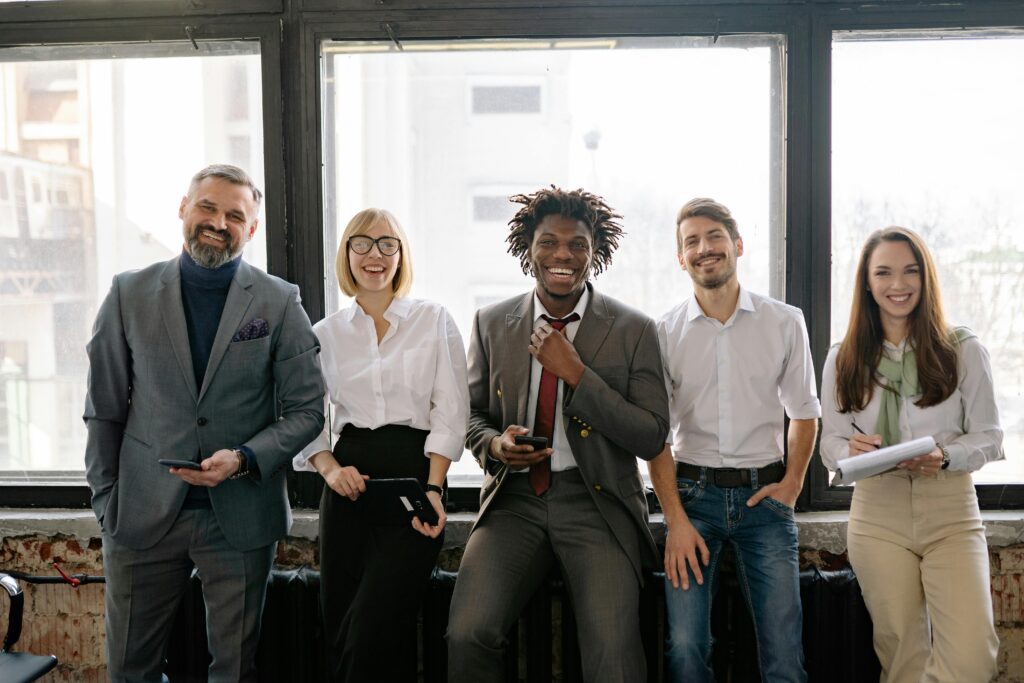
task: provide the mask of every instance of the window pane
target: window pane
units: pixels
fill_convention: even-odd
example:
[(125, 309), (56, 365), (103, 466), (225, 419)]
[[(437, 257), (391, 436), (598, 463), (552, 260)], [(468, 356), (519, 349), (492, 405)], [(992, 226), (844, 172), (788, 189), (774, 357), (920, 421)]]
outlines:
[(1024, 36), (966, 36), (958, 31), (957, 40), (913, 39), (905, 35), (890, 40), (885, 35), (836, 36), (833, 46), (833, 95), (832, 340), (841, 340), (847, 322), (857, 256), (868, 233), (889, 225), (901, 225), (919, 232), (934, 251), (947, 314), (952, 323), (970, 326), (991, 354), (1007, 461), (988, 465), (974, 476), (977, 483), (1024, 482), (1024, 245), (1024, 196), (1021, 192), (1024, 151), (1024, 93), (1007, 74), (1024, 74)]
[[(0, 321), (0, 480), (82, 481), (85, 429), (82, 421), (87, 365), (85, 350), (95, 314), (115, 273), (171, 258), (180, 252), (182, 241), (178, 208), (192, 174), (210, 162), (227, 162), (245, 166), (262, 186), (262, 122), (258, 44), (253, 42), (200, 43), (198, 52), (190, 43), (7, 49), (0, 53)], [(247, 248), (246, 259), (265, 269), (265, 242), (261, 238)]]
[[(450, 309), (466, 340), (476, 308), (530, 290), (533, 285), (506, 250), (507, 222), (515, 211), (507, 196), (556, 184), (570, 190), (579, 186), (603, 195), (624, 217), (625, 237), (611, 267), (596, 280), (596, 287), (657, 317), (690, 295), (690, 282), (675, 258), (674, 217), (683, 202), (696, 196), (711, 196), (730, 205), (739, 220), (746, 252), (740, 260), (740, 280), (753, 290), (781, 296), (783, 225), (781, 138), (782, 40), (774, 35), (718, 39), (661, 38), (572, 41), (512, 41), (404, 42), (405, 51), (397, 53), (389, 43), (327, 43), (323, 45), (328, 212), (325, 218), (328, 314), (347, 304), (338, 291), (332, 267), (340, 235), (351, 215), (370, 205), (393, 210), (409, 234), (417, 264), (413, 296), (439, 301)], [(467, 456), (452, 471), (477, 476), (480, 468)]]

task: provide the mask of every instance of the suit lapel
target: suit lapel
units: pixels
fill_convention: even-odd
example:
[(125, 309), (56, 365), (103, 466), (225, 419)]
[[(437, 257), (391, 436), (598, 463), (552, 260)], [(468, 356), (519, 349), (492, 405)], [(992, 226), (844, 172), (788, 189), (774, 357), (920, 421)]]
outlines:
[(605, 298), (588, 283), (587, 285), (590, 290), (590, 300), (574, 339), (573, 344), (584, 365), (590, 366), (604, 342), (614, 322), (614, 316), (608, 311)]
[(161, 277), (161, 285), (157, 294), (158, 304), (165, 329), (193, 400), (197, 400), (197, 390), (181, 293), (179, 256), (168, 262)]
[(533, 290), (530, 291), (506, 317), (506, 347), (507, 354), (501, 369), (506, 375), (509, 387), (514, 388), (516, 392), (516, 411), (515, 424), (525, 425), (527, 414), (527, 400), (529, 396), (530, 373), (532, 358), (527, 349), (532, 333)]
[(203, 385), (199, 393), (199, 401), (204, 397), (235, 333), (239, 327), (252, 301), (253, 297), (249, 290), (253, 282), (251, 267), (246, 262), (242, 261), (229, 289), (212, 348), (210, 358), (204, 376)]

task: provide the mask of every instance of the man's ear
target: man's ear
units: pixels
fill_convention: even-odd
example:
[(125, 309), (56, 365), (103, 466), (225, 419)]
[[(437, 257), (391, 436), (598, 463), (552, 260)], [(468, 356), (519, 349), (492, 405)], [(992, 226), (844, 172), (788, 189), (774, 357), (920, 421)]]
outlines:
[(688, 270), (687, 269), (684, 256), (682, 253), (677, 252), (677, 259), (679, 263), (679, 264), (684, 271)]
[(184, 219), (184, 210), (188, 203), (189, 199), (187, 195), (182, 197), (181, 202), (179, 207), (179, 211), (178, 215), (179, 219)]
[(743, 256), (743, 242), (742, 237), (737, 237), (736, 242), (737, 256)]
[(259, 219), (255, 219), (251, 225), (248, 230), (248, 237), (247, 241), (252, 239), (258, 227)]

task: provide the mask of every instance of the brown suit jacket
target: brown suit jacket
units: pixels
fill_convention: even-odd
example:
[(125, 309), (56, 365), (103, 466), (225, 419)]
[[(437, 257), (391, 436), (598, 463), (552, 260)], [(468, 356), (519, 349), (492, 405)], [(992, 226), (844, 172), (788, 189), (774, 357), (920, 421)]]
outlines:
[[(663, 450), (669, 427), (667, 395), (655, 323), (648, 316), (592, 289), (590, 299), (573, 342), (587, 370), (576, 389), (565, 386), (562, 416), (572, 452), (598, 511), (607, 521), (624, 549), (636, 546), (634, 538), (639, 538), (642, 557), (630, 557), (639, 577), (642, 566), (655, 567), (660, 563), (648, 525), (648, 511), (636, 458), (652, 459)], [(532, 292), (479, 310), (476, 315), (468, 353), (468, 368), (471, 408), (467, 444), (485, 471), (478, 521), (483, 518), (508, 475), (509, 467), (488, 457), (489, 442), (511, 424), (526, 425), (531, 357), (528, 351), (534, 316)]]

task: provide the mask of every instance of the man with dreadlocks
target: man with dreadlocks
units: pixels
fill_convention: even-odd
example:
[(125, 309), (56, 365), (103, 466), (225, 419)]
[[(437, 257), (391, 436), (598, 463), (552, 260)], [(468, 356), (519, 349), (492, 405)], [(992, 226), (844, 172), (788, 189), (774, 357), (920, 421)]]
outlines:
[[(652, 459), (662, 450), (668, 429), (668, 405), (655, 325), (650, 318), (595, 290), (588, 280), (608, 267), (623, 232), (614, 211), (599, 197), (583, 190), (566, 191), (553, 187), (510, 199), (523, 206), (510, 223), (508, 252), (519, 258), (524, 273), (536, 278), (533, 291), (477, 311), (469, 347), (470, 416), (467, 444), (485, 470), (479, 516), (464, 553), (452, 603), (448, 633), (450, 682), (479, 683), (504, 679), (502, 660), (506, 637), (529, 598), (558, 562), (576, 615), (585, 681), (646, 681), (645, 661), (639, 633), (638, 606), (642, 567), (657, 565), (657, 553), (647, 525), (647, 508), (636, 458)], [(541, 437), (545, 446), (517, 445), (517, 436)]]

